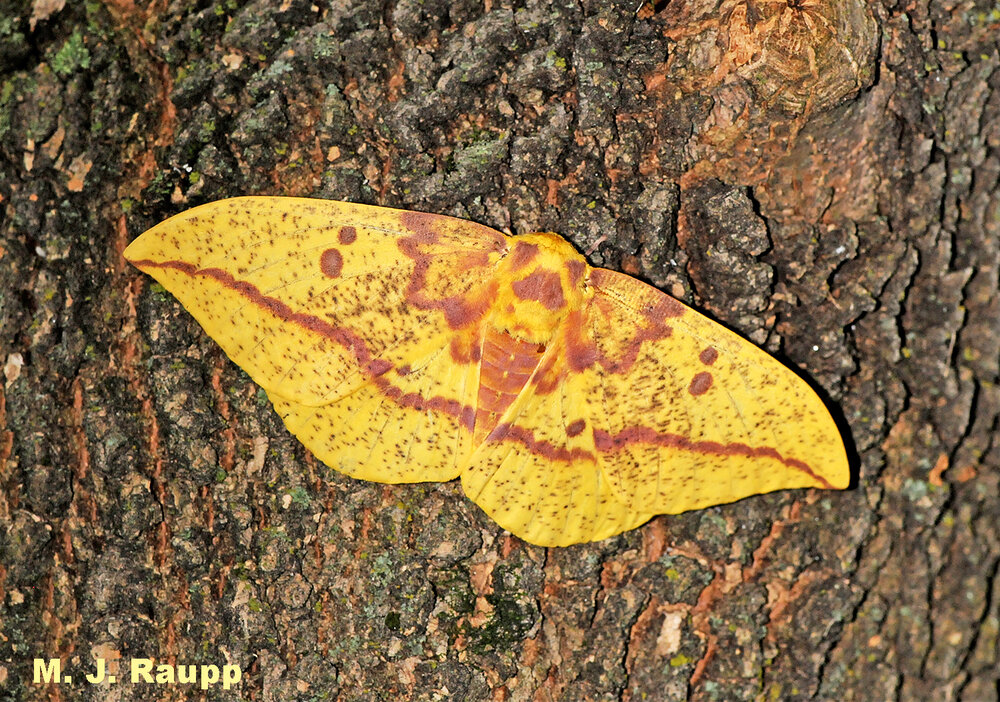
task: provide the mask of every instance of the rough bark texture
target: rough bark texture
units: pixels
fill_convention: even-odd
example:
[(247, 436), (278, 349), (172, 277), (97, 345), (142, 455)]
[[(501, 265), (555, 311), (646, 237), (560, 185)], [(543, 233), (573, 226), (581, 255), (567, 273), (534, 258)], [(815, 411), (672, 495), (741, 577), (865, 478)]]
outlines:
[[(998, 700), (1000, 427), (998, 261), (1000, 257), (1000, 9), (986, 1), (728, 0), (598, 2), (594, 0), (302, 0), (266, 1), (0, 0), (0, 613), (0, 699), (519, 700)], [(533, 548), (503, 533), (451, 484), (390, 487), (351, 481), (318, 464), (284, 430), (263, 395), (168, 295), (122, 261), (121, 250), (142, 229), (183, 208), (220, 197), (256, 193), (326, 196), (457, 215), (516, 233), (548, 229), (567, 235), (596, 264), (636, 274), (708, 312), (802, 370), (838, 408), (859, 475), (851, 491), (774, 494), (653, 522), (606, 542), (563, 549)], [(246, 673), (238, 691), (119, 683), (110, 691), (80, 681), (95, 656), (183, 663), (239, 663)], [(32, 685), (34, 657), (62, 657), (73, 685)]]

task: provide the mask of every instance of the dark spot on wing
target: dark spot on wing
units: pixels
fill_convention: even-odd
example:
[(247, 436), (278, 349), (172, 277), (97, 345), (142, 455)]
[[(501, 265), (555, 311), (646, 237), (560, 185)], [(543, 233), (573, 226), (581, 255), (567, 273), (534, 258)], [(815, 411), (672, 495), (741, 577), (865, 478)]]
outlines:
[(339, 230), (338, 237), (340, 243), (344, 245), (348, 245), (352, 243), (356, 240), (357, 236), (356, 228), (352, 226), (344, 226)]
[(343, 258), (340, 252), (335, 247), (324, 251), (321, 256), (320, 263), (320, 267), (325, 276), (332, 278), (340, 277), (343, 267)]
[(711, 374), (707, 372), (700, 372), (694, 376), (688, 389), (690, 394), (696, 396), (704, 394), (712, 385), (713, 379)]

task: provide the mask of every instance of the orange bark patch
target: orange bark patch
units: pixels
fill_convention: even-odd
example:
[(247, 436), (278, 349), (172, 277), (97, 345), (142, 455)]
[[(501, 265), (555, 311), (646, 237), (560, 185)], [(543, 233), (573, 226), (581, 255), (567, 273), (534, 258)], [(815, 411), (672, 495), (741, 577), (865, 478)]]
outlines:
[(941, 487), (943, 484), (942, 476), (949, 466), (949, 462), (947, 454), (941, 453), (938, 458), (928, 477), (928, 482), (936, 487)]

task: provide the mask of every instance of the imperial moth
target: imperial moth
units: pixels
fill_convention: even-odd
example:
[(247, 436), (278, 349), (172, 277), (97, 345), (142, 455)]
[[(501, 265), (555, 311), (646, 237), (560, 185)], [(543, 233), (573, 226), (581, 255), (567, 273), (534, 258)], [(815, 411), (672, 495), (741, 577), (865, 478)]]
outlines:
[(172, 292), (231, 358), (263, 387), (288, 429), (324, 463), (355, 478), (386, 483), (460, 480), (465, 493), (501, 526), (530, 543), (552, 546), (599, 540), (636, 527), (657, 514), (682, 512), (787, 488), (845, 488), (850, 480), (844, 445), (827, 408), (803, 380), (757, 347), (656, 289), (623, 274), (591, 266), (568, 242), (551, 232), (509, 236), (477, 224), (455, 218), (344, 202), (282, 197), (241, 197), (210, 203), (176, 215), (139, 236), (125, 251), (125, 257)]

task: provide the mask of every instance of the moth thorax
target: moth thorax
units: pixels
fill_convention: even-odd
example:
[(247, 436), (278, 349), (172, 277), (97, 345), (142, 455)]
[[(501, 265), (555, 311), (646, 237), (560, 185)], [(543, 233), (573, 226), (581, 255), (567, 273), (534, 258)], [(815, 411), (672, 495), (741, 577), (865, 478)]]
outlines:
[(549, 234), (539, 233), (515, 237), (509, 252), (502, 262), (498, 277), (502, 281), (494, 307), (494, 324), (521, 339), (535, 343), (547, 343), (572, 309), (579, 307), (583, 294), (583, 276), (587, 266), (584, 260), (564, 239)]

